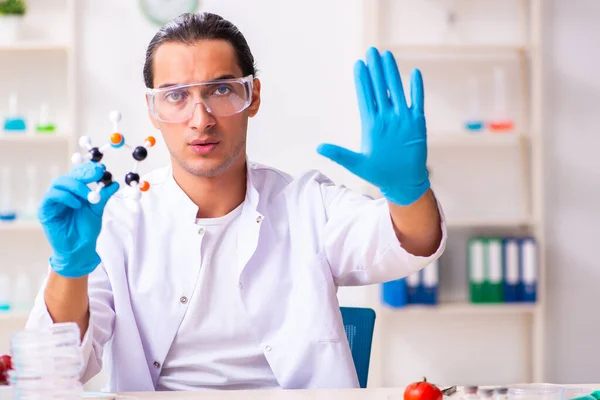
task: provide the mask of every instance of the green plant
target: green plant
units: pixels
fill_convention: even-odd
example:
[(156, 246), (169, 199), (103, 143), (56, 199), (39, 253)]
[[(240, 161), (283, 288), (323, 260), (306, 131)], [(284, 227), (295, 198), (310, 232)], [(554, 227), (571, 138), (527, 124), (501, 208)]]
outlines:
[(0, 15), (25, 15), (27, 8), (25, 0), (0, 0)]

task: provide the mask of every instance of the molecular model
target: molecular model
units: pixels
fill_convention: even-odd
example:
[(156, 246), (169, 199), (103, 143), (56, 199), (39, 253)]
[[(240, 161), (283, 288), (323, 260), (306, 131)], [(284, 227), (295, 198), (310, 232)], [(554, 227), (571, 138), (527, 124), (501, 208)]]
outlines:
[[(141, 192), (145, 192), (150, 189), (150, 184), (145, 181), (141, 181), (137, 169), (139, 162), (145, 160), (148, 154), (147, 149), (155, 145), (155, 138), (150, 136), (145, 139), (144, 145), (133, 148), (125, 143), (125, 137), (119, 132), (118, 125), (121, 120), (121, 113), (118, 111), (112, 111), (109, 116), (113, 126), (113, 133), (110, 137), (110, 142), (100, 148), (92, 146), (91, 138), (87, 136), (82, 136), (79, 140), (79, 145), (88, 150), (86, 154), (78, 153), (73, 154), (71, 162), (75, 165), (80, 164), (86, 161), (100, 162), (104, 156), (104, 152), (111, 147), (117, 149), (124, 147), (132, 150), (132, 156), (134, 159), (134, 164), (131, 172), (127, 173), (125, 177), (125, 183), (133, 189), (132, 199), (139, 200), (141, 196)], [(98, 186), (88, 194), (88, 201), (93, 204), (97, 204), (100, 200), (100, 193), (102, 189), (112, 183), (112, 175), (109, 171), (105, 171), (102, 178), (97, 182)]]

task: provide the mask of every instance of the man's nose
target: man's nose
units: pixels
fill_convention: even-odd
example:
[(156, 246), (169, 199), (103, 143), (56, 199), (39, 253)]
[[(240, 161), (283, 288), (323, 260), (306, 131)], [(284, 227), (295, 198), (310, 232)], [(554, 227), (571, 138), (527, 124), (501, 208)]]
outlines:
[(196, 102), (193, 113), (188, 123), (188, 126), (195, 129), (204, 130), (211, 127), (215, 125), (216, 121), (214, 117), (206, 109), (206, 108), (202, 102)]

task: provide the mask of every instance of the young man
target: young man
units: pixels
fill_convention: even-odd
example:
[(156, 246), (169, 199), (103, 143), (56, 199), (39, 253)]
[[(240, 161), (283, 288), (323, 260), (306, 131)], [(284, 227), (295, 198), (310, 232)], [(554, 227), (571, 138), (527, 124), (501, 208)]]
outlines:
[(60, 322), (76, 322), (81, 330), (85, 368), (81, 380), (87, 381), (101, 370), (103, 354), (109, 371), (111, 391), (279, 388), (326, 388), (359, 387), (336, 296), (338, 286), (376, 284), (405, 277), (429, 264), (444, 252), (446, 232), (442, 214), (431, 191), (426, 168), (427, 153), (422, 80), (417, 70), (412, 76), (411, 107), (407, 107), (393, 55), (369, 49), (366, 64), (360, 60), (355, 67), (357, 91), (363, 127), (362, 153), (355, 153), (326, 143), (317, 151), (380, 188), (385, 198), (374, 200), (335, 185), (319, 172), (311, 171), (294, 178), (275, 169), (247, 161), (246, 150), (247, 119), (259, 112), (261, 83), (255, 76), (254, 59), (243, 36), (231, 23), (214, 14), (185, 14), (159, 30), (149, 45), (144, 69), (149, 115), (155, 127), (161, 131), (171, 156), (171, 165), (147, 175), (152, 190), (143, 194), (138, 212), (129, 211), (114, 194), (119, 187), (115, 182), (104, 189), (99, 204), (87, 203), (88, 184), (100, 179), (105, 167), (91, 162), (77, 167), (54, 182), (40, 206), (40, 219), (52, 248), (49, 279), (37, 299), (27, 326), (38, 329)]

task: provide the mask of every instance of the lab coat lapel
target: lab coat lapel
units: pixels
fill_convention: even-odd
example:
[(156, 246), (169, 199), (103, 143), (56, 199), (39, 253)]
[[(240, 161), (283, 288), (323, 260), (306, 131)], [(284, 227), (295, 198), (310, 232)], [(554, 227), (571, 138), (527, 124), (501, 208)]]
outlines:
[(257, 247), (260, 229), (265, 216), (258, 212), (259, 194), (252, 181), (252, 168), (247, 168), (247, 186), (246, 197), (240, 218), (240, 228), (238, 232), (237, 245), (238, 269), (238, 276), (240, 276), (254, 253)]

